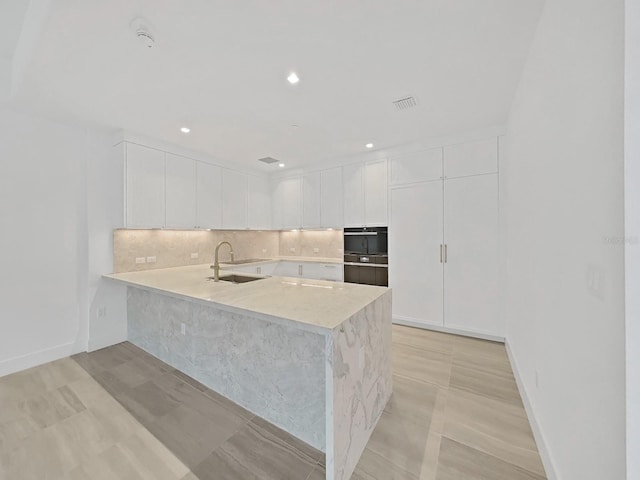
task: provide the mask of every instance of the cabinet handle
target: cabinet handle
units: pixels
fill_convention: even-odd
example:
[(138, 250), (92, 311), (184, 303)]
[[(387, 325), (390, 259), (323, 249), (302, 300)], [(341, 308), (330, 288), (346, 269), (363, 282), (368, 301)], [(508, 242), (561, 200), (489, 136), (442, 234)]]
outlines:
[(446, 243), (444, 246), (444, 263), (447, 263), (448, 257), (448, 246)]
[(440, 263), (443, 263), (443, 246), (444, 245), (440, 244)]
[(298, 274), (301, 275), (303, 274), (302, 269), (303, 268), (302, 265), (299, 265), (298, 268)]

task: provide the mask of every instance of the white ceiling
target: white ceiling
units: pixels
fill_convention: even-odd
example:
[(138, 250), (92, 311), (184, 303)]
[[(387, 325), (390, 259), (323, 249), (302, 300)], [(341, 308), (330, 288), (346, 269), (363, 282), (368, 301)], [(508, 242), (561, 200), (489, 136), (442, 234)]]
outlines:
[[(373, 142), (378, 149), (427, 138), (504, 124), (544, 0), (172, 0), (51, 0), (48, 17), (14, 101), (49, 116), (130, 131), (211, 155), (247, 168), (274, 169), (255, 162), (258, 157), (272, 156), (296, 167), (363, 151), (365, 142)], [(150, 50), (137, 40), (129, 24), (137, 15), (148, 19), (157, 42)], [(418, 108), (396, 112), (391, 102), (409, 93), (418, 98)], [(294, 87), (285, 81), (292, 69), (302, 78)], [(189, 136), (178, 132), (183, 124), (193, 129)]]

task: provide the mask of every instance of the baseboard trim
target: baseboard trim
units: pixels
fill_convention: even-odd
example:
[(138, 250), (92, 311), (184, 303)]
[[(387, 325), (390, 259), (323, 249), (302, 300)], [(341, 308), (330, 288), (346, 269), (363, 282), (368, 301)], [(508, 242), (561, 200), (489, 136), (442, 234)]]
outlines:
[(505, 339), (504, 337), (488, 334), (460, 329), (444, 327), (425, 323), (418, 322), (394, 316), (391, 321), (396, 324), (418, 328), (428, 330), (430, 330), (475, 338), (503, 343), (505, 343)]
[(53, 361), (70, 356), (74, 353), (74, 348), (75, 342), (59, 345), (24, 355), (15, 357), (0, 361), (0, 377), (4, 376), (24, 370)]
[(525, 387), (521, 377), (516, 359), (507, 340), (505, 343), (507, 353), (516, 382), (524, 406), (536, 443), (548, 480), (558, 480), (555, 465), (551, 456), (540, 427), (537, 421)]

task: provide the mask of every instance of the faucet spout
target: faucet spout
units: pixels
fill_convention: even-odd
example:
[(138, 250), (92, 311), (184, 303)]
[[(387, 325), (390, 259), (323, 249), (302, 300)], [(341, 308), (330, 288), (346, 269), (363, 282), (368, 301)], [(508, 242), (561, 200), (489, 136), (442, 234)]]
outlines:
[(219, 250), (221, 246), (225, 244), (229, 246), (231, 259), (232, 263), (234, 260), (234, 255), (233, 248), (230, 242), (226, 241), (220, 241), (215, 248), (214, 257), (214, 265), (210, 267), (214, 270), (214, 281), (217, 282), (219, 281), (219, 272), (220, 268), (219, 257)]

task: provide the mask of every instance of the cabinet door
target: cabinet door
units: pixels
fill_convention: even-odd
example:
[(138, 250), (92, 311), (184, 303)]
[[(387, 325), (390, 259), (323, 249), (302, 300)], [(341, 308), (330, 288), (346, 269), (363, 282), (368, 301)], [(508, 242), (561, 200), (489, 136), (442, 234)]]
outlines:
[(126, 226), (136, 228), (163, 227), (165, 223), (165, 157), (164, 152), (135, 144), (126, 143)]
[(393, 317), (401, 320), (443, 326), (443, 264), (440, 260), (443, 226), (442, 181), (437, 181), (391, 189), (391, 210), (389, 230), (389, 285), (393, 290)]
[(344, 224), (343, 211), (342, 167), (321, 171), (321, 226), (327, 228), (342, 228)]
[(268, 178), (249, 175), (248, 178), (248, 228), (255, 229), (267, 229), (271, 228), (271, 198)]
[(307, 174), (302, 177), (302, 226), (305, 228), (316, 228), (321, 226), (321, 175), (319, 171), (315, 173)]
[(434, 148), (413, 153), (401, 155), (390, 159), (390, 186), (438, 180), (443, 176), (443, 148)]
[(222, 169), (217, 166), (201, 162), (197, 162), (197, 216), (196, 225), (200, 228), (207, 228), (218, 229), (222, 227)]
[(343, 187), (344, 209), (344, 225), (347, 227), (357, 227), (364, 226), (365, 222), (364, 213), (364, 164), (356, 164), (354, 165), (348, 165), (343, 167)]
[(165, 156), (166, 166), (165, 164), (166, 185), (166, 226), (177, 228), (192, 228), (197, 225), (196, 216), (196, 182), (196, 162), (190, 159), (172, 154), (166, 152)]
[(278, 262), (275, 262), (271, 263), (267, 263), (259, 265), (256, 268), (256, 273), (264, 275), (275, 275), (275, 271), (278, 264)]
[(296, 229), (301, 227), (301, 181), (300, 177), (277, 178), (274, 185), (274, 201), (272, 210), (274, 222), (274, 227), (278, 229)]
[(343, 278), (343, 265), (336, 263), (334, 264), (321, 264), (321, 270), (319, 273), (319, 279), (326, 280), (342, 282)]
[(247, 175), (243, 173), (230, 170), (222, 169), (222, 229), (245, 229), (247, 226), (247, 193), (248, 189), (247, 180)]
[(368, 226), (385, 226), (388, 224), (387, 199), (387, 191), (388, 187), (387, 178), (387, 160), (383, 160), (365, 164), (365, 193), (364, 197), (365, 215), (365, 224)]
[(447, 246), (447, 253), (445, 267), (445, 289), (444, 326), (504, 337), (504, 327), (499, 318), (497, 305), (498, 285), (498, 192), (497, 175), (482, 175), (451, 180), (447, 180), (444, 185), (445, 197), (445, 242)]
[(280, 261), (276, 267), (274, 271), (274, 275), (278, 276), (299, 277), (300, 275), (300, 268), (301, 264), (297, 262), (287, 261)]
[(450, 178), (498, 172), (498, 137), (493, 137), (488, 139), (447, 146), (444, 147), (444, 174), (446, 178)]

